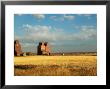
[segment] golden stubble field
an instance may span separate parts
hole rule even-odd
[[[17,76],[96,76],[97,74],[97,56],[27,56],[25,57],[14,57],[14,75]]]

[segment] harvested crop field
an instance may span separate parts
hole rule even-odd
[[[97,56],[27,56],[25,57],[14,57],[14,75],[17,76],[96,76],[97,74]]]

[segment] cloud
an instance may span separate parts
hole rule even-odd
[[[52,27],[53,26],[39,25],[33,25],[25,24],[22,26],[22,30],[19,31],[23,34],[21,35],[20,35],[16,33],[15,35],[15,39],[21,40],[20,41],[21,45],[23,49],[23,51],[29,51],[29,50],[33,52],[33,51],[37,51],[34,49],[36,49],[38,42],[43,41],[45,41],[50,42],[48,43],[52,46],[61,46],[65,44],[65,43],[67,44],[71,43],[69,44],[72,44],[77,41],[77,42],[86,41],[88,42],[90,40],[97,40],[97,32],[94,26],[90,25],[92,26],[78,26],[78,30],[79,28],[78,32],[70,33],[66,33],[64,29]]]
[[[34,17],[40,20],[45,18],[45,15],[43,14],[33,14]]]
[[[91,19],[91,16],[94,14],[78,14],[78,16],[83,16],[89,18],[87,19]]]
[[[36,53],[37,51],[37,47],[35,43],[33,42],[34,43],[30,42],[32,43],[24,42],[20,41],[20,42],[22,49],[23,52],[32,52]]]
[[[55,21],[62,21],[67,20],[71,20],[75,19],[75,16],[71,15],[66,15],[58,16],[58,17],[54,15],[55,16],[50,16],[50,20],[51,19]]]
[[[22,14],[16,14],[14,15],[20,16],[24,15]]]
[[[23,43],[21,42],[22,47],[32,47],[34,45],[31,43]]]
[[[79,16],[88,16],[86,17],[93,15],[91,14],[76,14]]]
[[[39,25],[31,26],[33,25],[26,24],[24,26],[23,24],[23,29],[22,30],[23,34],[22,38],[26,39],[39,40],[39,41],[42,40],[50,40],[54,39],[54,34],[52,32],[49,32],[52,30],[51,26],[47,26],[43,25],[44,26]],[[53,36],[51,35],[53,34]]]
[[[70,41],[75,40],[84,40],[95,39],[96,35],[97,37],[97,32],[95,28],[93,27],[95,26],[81,26],[79,27],[79,31],[76,33],[71,33],[67,34],[63,29],[59,28],[51,27],[52,26],[39,25],[31,26],[33,25],[25,24],[27,25],[23,25],[23,28],[21,32],[23,35],[16,35],[15,38],[18,39],[26,40],[29,41],[27,40],[40,41],[47,41],[52,42],[57,41],[55,42],[60,41],[67,41],[72,40]]]
[[[70,15],[64,15],[64,19],[71,20],[73,20],[75,17],[76,16]]]
[[[50,16],[50,20],[51,19],[55,21],[57,21],[58,20],[57,16]]]
[[[92,25],[80,25],[82,26],[73,24],[73,27],[78,30],[85,29],[96,29],[96,27]]]

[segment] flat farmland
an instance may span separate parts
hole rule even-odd
[[[73,56],[69,55],[71,56],[40,56],[36,55],[36,56],[14,57],[14,75],[17,76],[96,76],[97,74],[97,56],[93,56],[89,55],[85,56],[86,55]]]

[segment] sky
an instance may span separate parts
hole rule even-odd
[[[50,48],[52,53],[59,52],[96,52],[97,50],[97,15],[95,14],[15,14],[14,17],[14,38],[15,40],[19,40],[22,48],[23,53],[24,52],[32,52],[36,53],[37,51],[37,47],[39,42],[44,41],[48,42]]]

